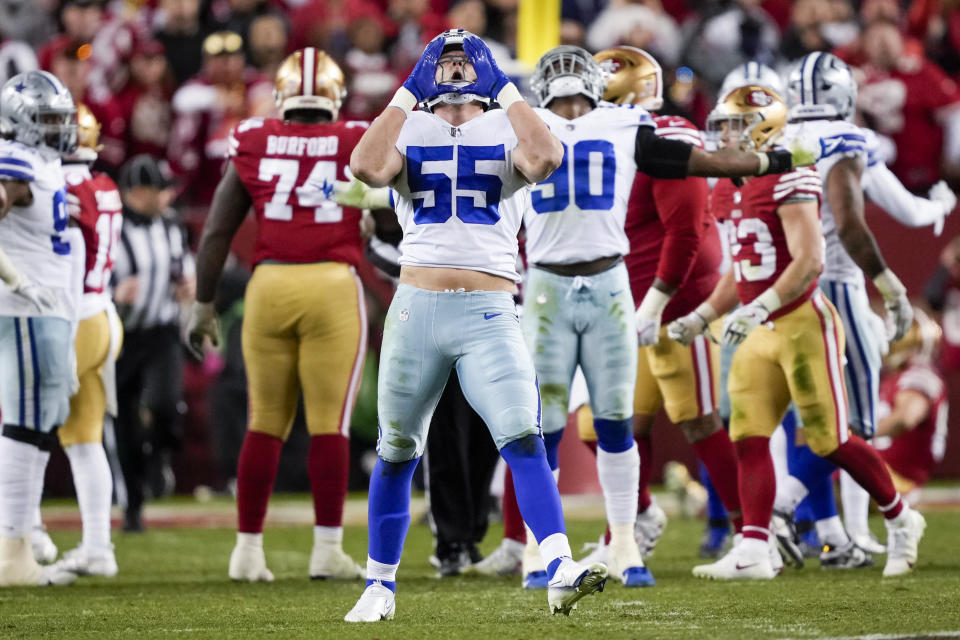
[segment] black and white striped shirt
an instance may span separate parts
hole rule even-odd
[[[180,326],[180,306],[175,297],[176,287],[183,277],[193,277],[195,273],[195,264],[187,246],[186,233],[171,214],[154,217],[146,216],[124,207],[124,222],[114,267],[113,277],[115,285],[131,276],[137,276],[139,282],[135,302],[130,305],[118,305],[118,311],[126,332],[163,326]]]

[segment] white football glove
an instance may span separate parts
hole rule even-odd
[[[375,209],[392,208],[390,189],[386,187],[372,188],[355,178],[348,181],[335,181],[333,186],[332,199],[341,205],[363,209]]]
[[[872,280],[883,297],[887,313],[885,319],[887,339],[891,342],[895,342],[901,339],[907,332],[912,324],[914,313],[910,302],[907,296],[907,291],[904,286],[890,269],[886,269]]]
[[[651,285],[635,313],[636,328],[638,335],[638,342],[639,346],[655,345],[658,341],[662,314],[671,297]]]
[[[668,325],[667,330],[668,337],[685,346],[689,346],[698,335],[706,332],[709,336],[708,326],[717,316],[717,312],[706,302],[700,305],[697,309],[675,320]]]
[[[722,343],[728,345],[738,345],[745,339],[747,335],[767,320],[770,313],[760,302],[754,301],[733,311],[726,316],[723,325]]]
[[[204,357],[204,338],[208,337],[215,348],[220,344],[220,333],[219,324],[215,311],[213,302],[203,302],[195,301],[192,306],[187,326],[187,336],[186,344],[192,356],[198,361],[202,361]]]
[[[14,293],[30,301],[37,309],[41,314],[48,311],[51,311],[57,307],[57,297],[51,289],[35,283],[25,280],[21,280],[17,286],[12,289]]]
[[[943,207],[943,214],[934,224],[934,233],[936,237],[942,234],[945,222],[945,218],[953,211],[957,203],[957,197],[949,187],[945,181],[941,180],[934,185],[928,193],[928,199],[939,204]]]

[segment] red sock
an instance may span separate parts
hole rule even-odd
[[[726,430],[720,429],[706,438],[692,445],[696,454],[706,467],[716,490],[728,512],[736,532],[741,530],[743,522],[740,497],[738,488],[737,455]]]
[[[643,436],[635,434],[635,440],[637,444],[640,462],[638,513],[644,513],[651,503],[651,497],[649,489],[653,469],[652,462],[652,444],[650,434]]]
[[[339,434],[311,436],[307,465],[313,497],[316,526],[335,527],[342,526],[343,506],[347,491],[349,467],[349,442],[347,438]]]
[[[512,474],[508,466],[506,471],[504,483],[504,492],[502,501],[502,505],[504,529],[504,537],[526,544],[526,530],[524,526],[524,522],[517,503]]]
[[[739,485],[740,489],[739,493],[743,516],[743,537],[767,540],[769,535],[769,525],[772,514],[776,488],[776,478],[772,459],[769,452],[769,439],[765,437],[750,437],[734,443],[738,459]]]
[[[237,485],[238,531],[242,533],[258,533],[262,532],[269,499],[275,482],[283,441],[271,435],[248,430],[238,459]]]
[[[848,440],[826,458],[848,472],[854,480],[864,488],[878,504],[885,518],[891,519],[899,515],[903,508],[903,504],[882,459],[875,449],[856,436],[851,435]]]

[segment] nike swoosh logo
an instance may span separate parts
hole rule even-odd
[[[760,563],[754,563],[746,565],[742,565],[738,562],[735,566],[736,570],[744,570],[750,568],[754,566],[758,566],[756,565]]]
[[[484,319],[487,320],[491,319],[498,316],[502,315],[502,313],[485,313],[484,315]]]

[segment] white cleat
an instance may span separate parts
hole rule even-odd
[[[520,573],[525,544],[509,538],[504,538],[498,547],[484,559],[465,568],[462,573],[466,575],[471,574],[490,576],[494,577],[512,575]]]
[[[634,535],[638,546],[643,557],[647,558],[651,556],[657,543],[664,531],[668,520],[665,513],[654,499],[644,512],[638,514],[634,529]]]
[[[43,525],[37,525],[31,531],[30,536],[32,551],[37,562],[41,564],[48,564],[52,563],[56,560],[58,553],[58,549],[56,545],[52,540]]]
[[[609,548],[605,541],[606,536],[602,534],[596,543],[586,543],[583,547],[583,551],[590,551],[587,556],[578,561],[580,564],[589,565],[595,563],[599,563],[608,564]]]
[[[918,544],[923,535],[926,524],[925,520],[919,512],[905,506],[905,512],[895,520],[886,520],[885,524],[887,528],[887,561],[883,571],[883,577],[891,577],[900,575],[910,572],[916,563],[918,552]]]
[[[328,579],[335,580],[356,580],[365,578],[365,570],[349,556],[338,546],[314,544],[310,560],[309,573],[312,580]]]
[[[345,622],[378,622],[382,620],[392,620],[395,615],[395,593],[378,581],[367,586],[357,603],[344,617]]]
[[[886,546],[881,543],[870,533],[862,533],[858,534],[849,534],[855,545],[867,553],[872,555],[885,554],[887,551]]]
[[[548,603],[551,613],[569,615],[571,611],[577,607],[577,602],[586,595],[602,591],[607,580],[608,572],[606,565],[596,563],[588,566],[579,564],[568,558],[562,561],[555,574],[548,584]]]
[[[645,565],[635,541],[629,537],[619,543],[611,544],[608,551],[608,567],[609,575],[617,579],[626,587],[649,587],[655,585],[655,580],[652,574]]]
[[[118,567],[112,545],[108,550],[88,551],[85,547],[80,546],[65,553],[62,559],[50,566],[62,571],[67,571],[80,576],[114,577],[118,572]]]
[[[769,551],[770,563],[775,575],[780,575],[784,566],[784,559],[778,546],[773,537],[769,538]]]
[[[231,555],[229,564],[228,575],[232,580],[246,582],[274,582],[274,574],[266,567],[265,557],[262,545],[253,544],[240,538],[246,534],[239,534],[237,543]]]
[[[535,541],[532,532],[528,531],[527,535],[528,541],[524,548],[522,560],[522,584],[523,588],[528,590],[547,589],[549,580],[547,576],[546,567],[544,563],[538,546]]]
[[[777,575],[772,562],[772,553],[780,553],[768,544],[766,551],[761,553],[751,552],[743,541],[733,547],[728,553],[715,563],[696,566],[693,570],[693,576],[700,578],[719,580],[763,579],[767,580],[772,579]]]
[[[70,572],[64,571],[53,566],[41,567],[34,558],[28,536],[17,539],[0,538],[0,587],[7,586],[67,586],[76,580],[76,575]]]

